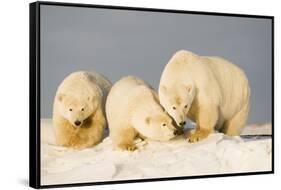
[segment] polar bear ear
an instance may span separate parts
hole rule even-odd
[[[148,124],[149,124],[151,120],[151,118],[150,117],[146,117],[145,121],[147,125]]]
[[[57,99],[61,102],[64,98],[66,95],[64,94],[58,94],[57,97]]]
[[[190,92],[191,94],[191,91],[193,87],[193,86],[194,85],[190,84],[186,86],[186,88],[189,94]]]
[[[94,98],[92,97],[94,96],[88,96],[87,99],[89,102],[92,102]]]
[[[164,94],[168,93],[167,92],[167,90],[166,86],[160,86],[160,92]]]

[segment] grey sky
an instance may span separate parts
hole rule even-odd
[[[41,5],[41,118],[51,117],[53,100],[57,87],[60,83],[69,73],[79,70],[96,70],[104,75],[114,82],[127,75],[135,75],[143,79],[157,89],[162,70],[174,52],[181,49],[189,50],[200,55],[212,55],[221,56],[240,66],[246,73],[250,81],[252,104],[248,123],[265,122],[271,122],[271,98],[272,94],[271,83],[271,20],[266,19],[231,17],[150,12],[85,8]]]

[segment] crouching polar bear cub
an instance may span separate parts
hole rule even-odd
[[[218,57],[207,57],[199,56],[189,51],[181,50],[176,52],[165,67],[160,80],[159,93],[160,103],[165,109],[174,119],[179,126],[183,126],[187,117],[197,123],[196,131],[188,136],[190,142],[196,142],[206,137],[215,129],[216,129],[228,135],[239,135],[247,119],[250,105],[250,90],[247,78],[243,71],[239,68],[225,59]]]
[[[106,124],[105,113],[105,103],[106,97],[111,87],[111,83],[103,76],[95,72],[88,72],[78,71],[80,72],[75,72],[66,77],[59,86],[55,95],[53,111],[53,122],[56,140],[58,145],[81,149],[92,146],[101,141]]]
[[[157,93],[141,80],[133,76],[129,76],[123,78],[114,84],[109,93],[106,103],[106,116],[107,116],[110,133],[109,132],[110,137],[117,146],[122,149],[131,151],[136,149],[134,142],[135,137],[138,135],[152,139],[162,141],[168,140],[174,137],[175,128],[172,124],[172,119],[164,111],[164,110],[159,103]]]

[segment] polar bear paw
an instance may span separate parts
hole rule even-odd
[[[190,143],[194,143],[202,140],[206,138],[210,133],[210,131],[206,130],[197,130],[193,133],[189,133],[187,136],[188,142]]]
[[[137,146],[135,144],[131,144],[125,143],[127,144],[120,144],[119,146],[122,150],[133,151],[137,149]]]

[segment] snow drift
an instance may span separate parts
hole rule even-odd
[[[229,137],[219,133],[213,134],[203,141],[194,144],[190,144],[181,136],[168,142],[160,142],[148,140],[144,141],[138,140],[136,142],[139,149],[133,152],[121,151],[113,146],[111,140],[107,137],[97,146],[79,151],[57,146],[54,145],[54,137],[52,127],[51,120],[47,119],[41,119],[41,185],[64,184],[105,181],[153,178],[157,178],[214,174],[234,173],[264,171],[271,171],[271,165],[272,149],[270,136],[262,137],[257,136],[244,138],[238,137]],[[244,135],[251,135],[255,134],[262,135],[270,135],[271,131],[271,124],[263,125],[247,126],[243,132]]]

